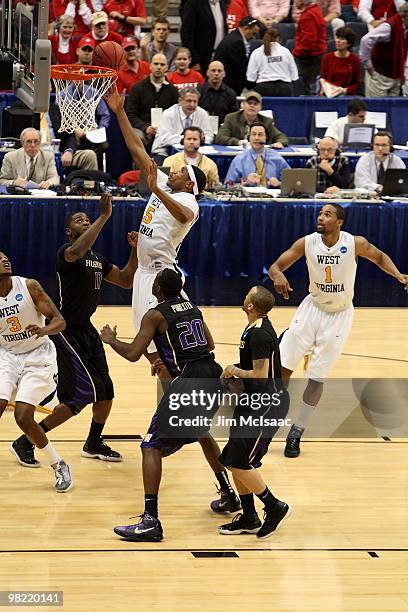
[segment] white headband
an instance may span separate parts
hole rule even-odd
[[[199,194],[199,192],[196,178],[193,167],[191,164],[187,164],[186,167],[190,178],[193,183],[193,193],[195,196]]]

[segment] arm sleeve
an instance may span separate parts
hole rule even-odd
[[[281,21],[287,17],[289,13],[290,5],[290,0],[278,0],[278,9],[275,15],[275,20],[277,21]]]
[[[253,329],[250,335],[249,344],[253,361],[259,359],[268,359],[273,351],[273,347],[271,339],[269,335],[264,330],[260,329]]]
[[[357,16],[364,22],[369,25],[374,19],[374,17],[371,12],[372,6],[372,0],[360,0],[358,8]]]
[[[226,116],[224,122],[220,127],[215,139],[215,144],[228,145],[238,145],[240,139],[232,136],[232,122],[230,117]]]
[[[12,165],[8,156],[8,154],[6,154],[3,160],[3,161],[0,173],[0,184],[3,185],[11,185],[14,179],[14,174],[12,169]]]
[[[356,166],[354,180],[356,188],[363,188],[371,190],[375,190],[379,185],[375,179],[372,175],[372,169],[371,167],[375,162],[371,160],[370,156],[371,155],[367,154],[360,158]]]
[[[206,144],[210,144],[213,142],[214,138],[214,134],[209,120],[209,116],[207,112],[203,109],[199,109],[204,111],[202,112],[204,113],[200,113],[200,118],[199,125],[204,133],[205,137],[205,142]]]
[[[52,155],[48,161],[47,166],[47,168],[45,180],[49,182],[50,182],[50,186],[57,185],[61,184],[60,183],[60,178],[57,171],[56,167],[55,158],[53,154]]]
[[[360,49],[359,53],[361,62],[365,68],[368,64],[369,66],[371,56],[371,52],[375,44],[381,42],[389,42],[391,38],[391,26],[387,23],[383,23],[361,38],[360,44]]]
[[[249,60],[246,75],[247,81],[254,83],[256,83],[259,73],[259,68],[257,60],[258,53],[257,55],[254,51],[250,56]]]
[[[352,60],[352,70],[351,81],[347,88],[347,95],[357,95],[359,91],[360,86],[360,82],[361,66],[359,58],[353,53]]]
[[[107,105],[105,101],[101,100],[98,104],[96,110],[96,115],[98,126],[98,128],[103,128],[107,129],[110,123],[111,115]]]
[[[349,164],[347,160],[341,167],[338,172],[334,172],[330,178],[334,186],[338,187],[342,189],[346,189],[350,187],[350,168]]]
[[[159,151],[172,145],[180,143],[182,129],[180,129],[180,125],[175,125],[174,115],[169,113],[164,112],[162,116],[158,130],[152,146],[152,153],[159,153]]]
[[[231,181],[234,183],[240,182],[241,179],[247,177],[243,177],[242,162],[241,164],[242,159],[240,155],[237,155],[232,161],[230,165],[226,176],[224,180],[224,183]]]

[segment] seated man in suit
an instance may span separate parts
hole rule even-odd
[[[186,127],[197,126],[203,131],[206,144],[211,144],[213,140],[214,136],[210,123],[208,114],[205,110],[198,106],[200,95],[197,89],[193,87],[187,87],[179,91],[179,102],[164,111],[162,115],[159,127],[152,146],[152,152],[159,166],[161,162],[168,154],[170,147],[175,144],[179,144],[182,137],[183,131]]]
[[[199,152],[199,147],[205,143],[205,137],[200,127],[193,126],[184,129],[182,138],[183,150],[166,158],[163,163],[164,166],[169,167],[171,172],[178,172],[185,166],[189,164],[194,165],[201,169],[205,174],[207,179],[206,188],[211,188],[220,183],[217,165],[208,157]]]
[[[256,122],[264,125],[266,132],[266,142],[274,148],[282,148],[288,145],[288,138],[274,125],[274,120],[259,114],[262,108],[262,97],[258,92],[250,91],[245,94],[245,98],[243,104],[243,109],[233,113],[226,115],[223,125],[220,127],[215,139],[215,144],[226,145],[238,145],[247,143],[251,124]]]
[[[233,160],[226,176],[225,182],[240,183],[244,185],[258,186],[279,187],[281,183],[281,173],[284,168],[289,168],[288,164],[277,152],[265,148],[267,136],[265,126],[261,123],[255,123],[250,126],[249,138],[250,148],[237,155]]]
[[[38,188],[43,189],[47,189],[60,183],[60,179],[56,169],[55,160],[53,152],[40,149],[41,140],[41,136],[39,131],[33,128],[25,128],[21,133],[20,137],[21,143],[21,148],[17,150],[8,152],[4,157],[0,173],[0,185],[14,185],[22,187],[26,187],[29,181],[37,184]]]
[[[317,155],[310,158],[306,164],[306,168],[317,168],[317,179],[316,192],[321,193],[334,193],[339,189],[349,189],[351,180],[348,158],[340,153],[338,142],[330,136],[326,136],[320,140],[317,149]]]
[[[354,179],[356,188],[363,188],[381,193],[383,189],[385,178],[385,174],[388,169],[404,169],[405,165],[402,159],[393,153],[393,144],[392,135],[385,131],[380,131],[373,137],[373,150],[360,158],[356,166]]]

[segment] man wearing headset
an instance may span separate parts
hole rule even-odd
[[[373,137],[373,150],[360,158],[356,166],[355,173],[355,188],[364,188],[382,193],[386,172],[388,168],[396,169],[404,169],[405,165],[401,158],[393,154],[393,143],[391,134],[384,131],[380,131]]]
[[[182,151],[168,157],[163,161],[163,166],[168,167],[172,173],[179,171],[188,164],[196,166],[203,171],[207,179],[206,188],[210,188],[220,183],[217,165],[207,156],[199,152],[199,148],[205,144],[205,136],[200,127],[194,126],[183,129],[181,143],[184,147]]]
[[[338,189],[346,189],[350,187],[350,169],[348,159],[340,153],[336,139],[327,136],[321,139],[317,147],[317,155],[310,158],[306,163],[306,167],[311,168],[316,168],[318,172],[316,190],[319,193],[333,193]]]
[[[281,173],[284,168],[289,168],[288,163],[276,152],[271,149],[265,147],[267,136],[265,126],[261,123],[256,122],[251,125],[249,135],[249,140],[250,148],[237,155],[233,160],[231,164],[225,179],[225,183],[237,183],[241,182],[244,185],[250,185],[275,187],[279,187],[281,183]]]

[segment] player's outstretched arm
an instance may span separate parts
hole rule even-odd
[[[142,320],[140,330],[132,342],[130,343],[123,342],[117,339],[116,325],[112,330],[108,324],[103,327],[100,333],[100,337],[103,342],[110,345],[114,351],[129,361],[134,362],[138,361],[146,351],[156,332],[161,323],[164,319],[158,311],[152,309],[145,314]]]
[[[400,283],[404,285],[404,289],[408,294],[408,275],[405,275],[400,272],[390,257],[385,253],[367,241],[369,240],[362,236],[355,236],[355,248],[356,256],[361,256],[369,260],[377,265],[381,269],[388,274],[396,278]]]
[[[106,275],[104,280],[126,289],[132,288],[134,275],[138,266],[137,252],[138,232],[134,231],[130,231],[127,236],[128,241],[131,247],[131,251],[129,259],[126,265],[123,269],[119,269],[118,266],[114,265],[108,275]]]
[[[64,250],[64,257],[67,262],[73,262],[83,257],[88,250],[92,247],[99,235],[102,229],[110,217],[112,212],[112,196],[105,192],[101,197],[99,202],[100,208],[100,212],[99,216],[82,235],[81,235],[68,247]]]
[[[149,172],[147,178],[148,188],[159,198],[170,213],[175,219],[182,223],[191,223],[194,218],[194,214],[192,210],[182,205],[178,201],[171,197],[171,195],[160,188],[157,184],[157,165],[154,160],[149,158]]]
[[[39,282],[34,279],[27,279],[26,284],[31,297],[38,311],[48,319],[49,323],[43,327],[40,327],[36,325],[28,325],[25,330],[30,332],[38,338],[48,335],[53,335],[57,334],[65,329],[66,324],[64,319],[49,296],[45,292]]]
[[[305,255],[305,238],[303,237],[294,242],[288,250],[281,254],[279,258],[272,264],[269,270],[269,276],[273,282],[275,290],[285,298],[283,299],[289,299],[289,292],[293,291],[286,276],[282,273],[303,256]]]
[[[116,115],[120,128],[128,149],[133,159],[140,169],[145,177],[147,177],[150,164],[150,158],[147,154],[143,143],[132,127],[124,109],[124,95],[119,94],[115,85],[113,85],[108,91],[105,96],[105,100],[109,107]]]

